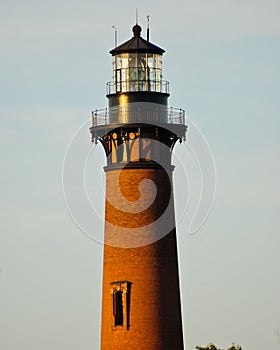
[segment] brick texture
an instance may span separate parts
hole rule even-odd
[[[167,174],[163,169],[125,169],[121,170],[114,170],[106,172],[106,187],[107,195],[105,215],[106,215],[105,234],[104,259],[103,276],[102,322],[101,350],[145,350],[183,350],[183,343],[179,283],[175,224],[171,174]],[[111,288],[111,283],[116,281],[127,281],[131,282],[129,318],[129,328],[113,327],[113,310]],[[137,238],[138,233],[137,228],[149,225],[162,216],[166,215],[172,229],[168,234],[151,244],[129,248],[123,248],[132,236]],[[153,181],[158,191],[153,203],[141,213],[129,213],[131,203],[140,199],[139,183],[144,179],[149,179]],[[109,245],[113,236],[118,235],[118,231],[123,228],[130,228],[125,235],[119,235],[118,239],[119,247]],[[163,230],[163,225],[153,225],[152,230],[156,231]],[[156,237],[161,237],[162,232],[155,232],[147,231],[146,234],[152,234]],[[121,211],[115,204],[120,202]],[[123,203],[123,195],[128,201]],[[110,199],[114,197],[114,206]],[[118,185],[120,190],[116,190]]]

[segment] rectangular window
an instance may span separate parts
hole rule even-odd
[[[117,329],[129,329],[130,323],[129,324],[130,308],[131,282],[127,281],[118,281],[116,282],[111,282],[112,306],[112,328]]]
[[[115,321],[114,323],[116,326],[121,325],[123,325],[123,292],[121,291],[115,291],[113,295],[113,301],[114,317]]]

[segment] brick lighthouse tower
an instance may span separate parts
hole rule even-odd
[[[168,107],[169,87],[167,82],[162,80],[162,57],[164,50],[150,42],[148,32],[146,41],[141,35],[142,28],[137,24],[133,27],[133,38],[110,51],[113,57],[113,81],[107,84],[108,109],[93,112],[93,124],[90,129],[93,142],[100,141],[106,153],[107,164],[104,168],[106,175],[106,193],[102,306],[101,350],[183,350],[183,340],[175,221],[172,178],[174,167],[171,163],[172,150],[176,142],[185,138],[186,128],[183,110]]]

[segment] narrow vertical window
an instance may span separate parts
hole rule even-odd
[[[118,281],[116,282],[111,282],[112,306],[112,321],[111,326],[115,329],[129,329],[130,325],[130,304],[131,282],[127,281]]]
[[[114,312],[115,324],[116,326],[123,325],[123,293],[122,291],[118,291],[114,293]]]

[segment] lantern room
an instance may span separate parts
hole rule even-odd
[[[165,51],[141,37],[142,28],[137,23],[133,28],[133,38],[110,51],[113,57],[113,81],[107,84],[107,95],[134,92],[152,92],[168,94],[168,82],[162,80],[162,55]]]

